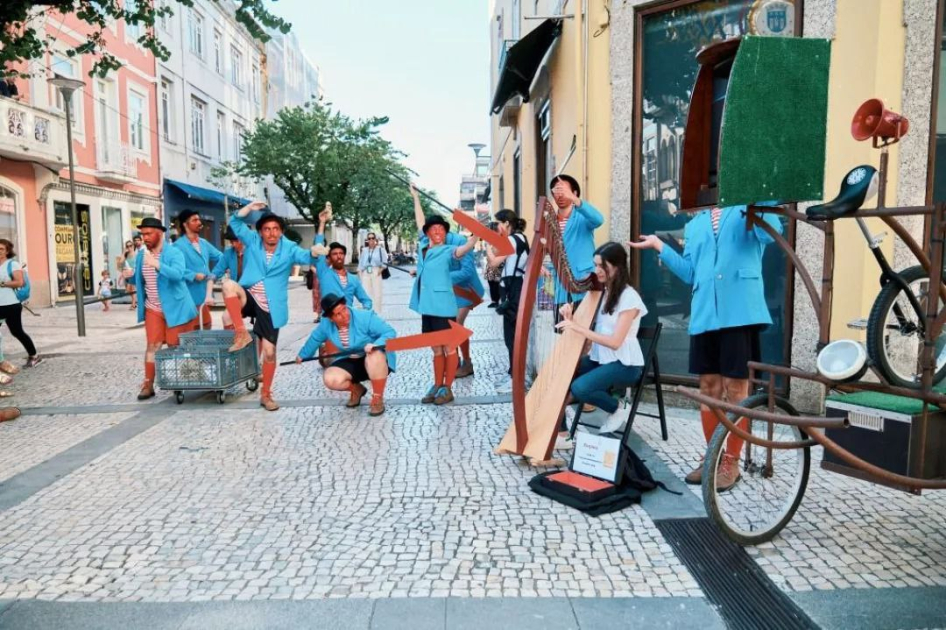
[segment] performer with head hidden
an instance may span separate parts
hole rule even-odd
[[[201,327],[206,330],[212,329],[211,307],[214,305],[212,269],[223,255],[216,247],[200,236],[203,225],[199,213],[192,209],[185,209],[178,215],[177,222],[182,236],[172,245],[182,253],[185,263],[184,278],[191,296],[201,315]]]

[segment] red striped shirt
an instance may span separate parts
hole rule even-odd
[[[342,346],[346,348],[350,347],[350,339],[349,332],[350,328],[348,327],[343,328],[339,327],[338,330],[340,339]]]
[[[157,282],[157,272],[155,268],[143,262],[142,267],[142,274],[144,279],[146,300],[145,305],[146,309],[158,312],[162,312],[162,307],[158,291]]]
[[[342,272],[336,271],[339,278],[340,283],[343,288],[347,288],[348,283],[347,272],[341,271]]]
[[[260,309],[266,312],[270,312],[267,298],[263,281],[259,281],[250,288],[249,291],[253,297]],[[267,266],[270,263],[274,252],[268,252],[267,250],[266,255]]]
[[[711,218],[714,234],[718,234],[719,230],[719,226],[721,215],[721,208],[716,207],[711,210]]]

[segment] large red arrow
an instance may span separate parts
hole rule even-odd
[[[388,339],[384,345],[387,351],[403,351],[429,347],[444,346],[457,347],[472,336],[472,331],[450,320],[450,329],[433,332]]]
[[[507,256],[515,254],[515,249],[509,239],[490,229],[465,213],[459,210],[454,210],[452,216],[453,220],[459,225],[465,228],[495,248],[498,255]]]
[[[455,295],[463,298],[471,302],[471,309],[475,308],[483,302],[483,298],[470,288],[458,286],[455,285],[453,289]]]

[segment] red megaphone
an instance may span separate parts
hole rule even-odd
[[[885,108],[883,101],[875,98],[866,101],[857,109],[852,122],[851,133],[855,140],[861,141],[872,139],[875,148],[897,142],[909,131],[909,121],[901,115]]]

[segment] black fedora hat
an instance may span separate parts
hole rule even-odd
[[[226,241],[231,241],[238,240],[238,238],[234,232],[231,226],[228,225],[226,228],[224,237]]]
[[[439,215],[432,215],[427,217],[422,229],[423,233],[427,234],[428,230],[435,225],[440,225],[444,227],[445,231],[450,232],[450,225],[444,218]]]
[[[285,231],[286,227],[285,219],[281,216],[270,212],[266,212],[256,221],[256,230],[260,231],[262,226],[267,223],[275,221],[279,224],[282,231]]]
[[[146,217],[138,224],[138,229],[149,228],[158,229],[162,231],[162,232],[166,232],[167,228],[157,218],[151,217]]]
[[[199,215],[199,211],[192,209],[185,209],[178,214],[177,219],[178,223],[183,226],[186,221],[193,216]]]
[[[321,298],[321,306],[324,316],[330,316],[333,310],[337,305],[346,303],[345,297],[334,293],[330,293]]]

